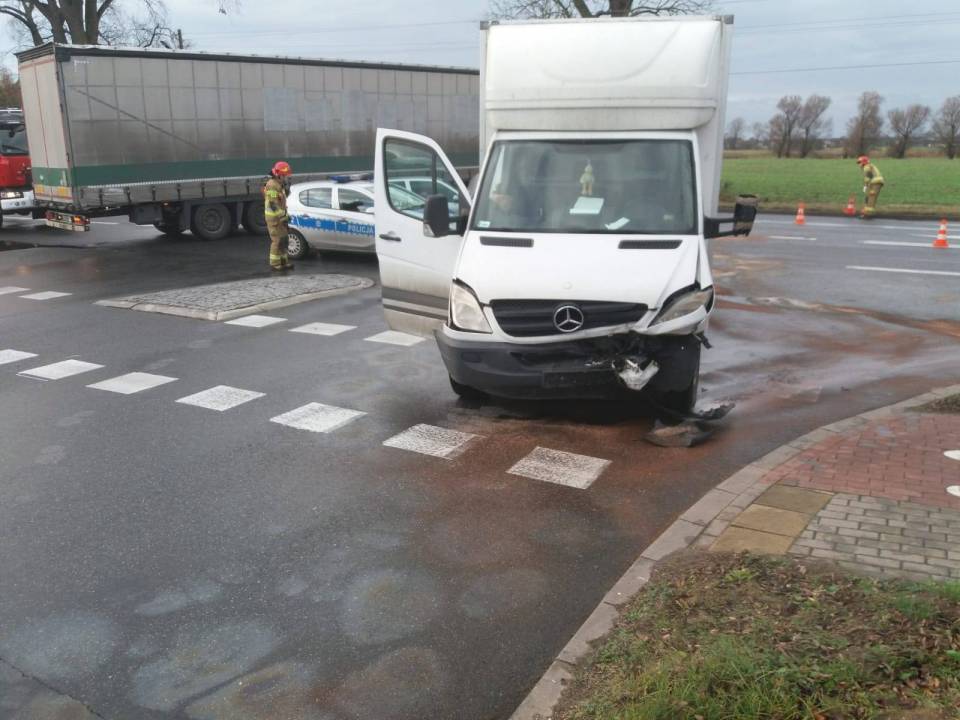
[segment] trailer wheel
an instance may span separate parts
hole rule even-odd
[[[297,230],[290,229],[288,233],[288,255],[291,259],[298,260],[303,258],[309,253],[309,246],[304,236]]]
[[[243,227],[249,233],[255,235],[263,236],[268,234],[268,230],[264,214],[264,207],[262,202],[251,201],[246,203],[243,214]]]
[[[211,204],[198,206],[194,211],[191,226],[191,230],[195,236],[205,240],[219,240],[224,238],[229,234],[232,222],[229,210],[222,204]]]

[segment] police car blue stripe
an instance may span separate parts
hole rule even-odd
[[[305,215],[291,215],[290,224],[299,228],[316,230],[322,232],[334,232],[343,234],[374,237],[374,226],[361,223],[317,218]]]

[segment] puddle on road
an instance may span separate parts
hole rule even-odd
[[[41,247],[34,243],[24,243],[4,240],[6,241],[0,241],[0,251],[15,250],[28,249]]]

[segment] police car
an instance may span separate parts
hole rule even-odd
[[[299,183],[291,186],[287,201],[287,210],[289,218],[289,241],[288,254],[293,259],[303,258],[312,249],[376,253],[373,184],[369,182],[325,180]],[[425,201],[422,197],[401,187],[392,187],[391,200],[407,209],[421,212]]]

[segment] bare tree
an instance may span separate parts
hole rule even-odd
[[[831,98],[814,94],[808,98],[801,109],[797,122],[799,141],[799,150],[801,158],[806,158],[815,147],[822,133],[830,128],[831,121],[823,117],[831,103]]]
[[[648,15],[668,15],[695,14],[711,11],[716,0],[494,0],[491,4],[491,15],[496,18],[555,18],[596,17],[606,15],[618,17]]]
[[[729,123],[725,140],[725,146],[727,149],[734,150],[738,148],[745,130],[746,122],[742,117],[737,117]]]
[[[769,123],[755,122],[751,128],[751,144],[753,147],[760,148],[768,145],[769,141]]]
[[[895,141],[889,152],[890,156],[897,158],[904,158],[911,139],[921,132],[930,117],[931,109],[928,105],[913,104],[904,109],[893,109],[888,114],[889,122],[896,137]]]
[[[22,107],[22,103],[19,79],[17,79],[11,71],[5,67],[0,66],[0,108],[18,107]]]
[[[938,112],[933,124],[934,135],[938,142],[943,146],[946,157],[952,160],[956,157],[960,148],[960,95],[946,99]]]
[[[51,41],[66,44],[130,44],[144,46],[178,47],[183,40],[169,22],[165,0],[0,0],[0,14],[9,17],[29,44],[38,45]],[[221,13],[226,13],[230,7],[235,7],[240,0],[203,0],[215,3]]]
[[[779,111],[769,122],[769,135],[771,147],[778,157],[790,157],[797,125],[803,108],[802,98],[796,95],[782,97],[777,105]]]
[[[883,97],[875,91],[866,91],[859,97],[857,114],[847,122],[847,133],[846,152],[852,156],[866,155],[877,142],[884,123],[880,112],[880,108],[883,102]]]

